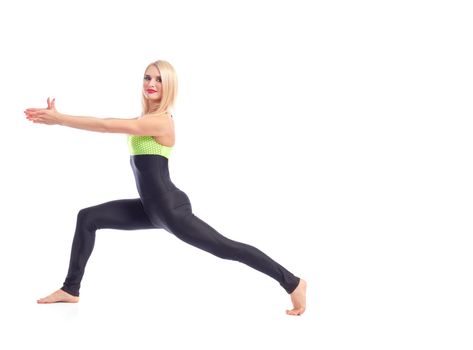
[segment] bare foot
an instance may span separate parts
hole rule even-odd
[[[77,303],[79,301],[79,297],[74,296],[66,292],[61,289],[60,289],[55,292],[44,298],[37,300],[37,303],[42,304],[54,303],[59,302]]]
[[[307,284],[305,280],[301,279],[296,289],[290,294],[292,303],[293,305],[293,309],[291,310],[286,310],[287,315],[302,315],[304,312],[306,308],[306,294]]]

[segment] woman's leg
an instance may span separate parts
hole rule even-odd
[[[185,242],[204,250],[223,259],[234,260],[241,262],[277,280],[286,291],[289,294],[293,292],[299,284],[300,278],[294,275],[274,260],[258,249],[250,245],[229,239],[218,232],[216,230],[192,213],[192,209],[190,201],[186,194],[180,190],[176,190],[168,193],[162,197],[160,201],[143,201],[146,212],[151,221],[159,220],[165,224],[166,229]]]
[[[61,289],[74,296],[79,296],[80,285],[85,269],[88,260],[94,247],[96,230],[101,229],[108,229],[131,230],[143,229],[162,228],[155,222],[151,223],[144,211],[140,199],[123,199],[108,202],[98,205],[82,209],[78,213],[75,233],[72,245],[69,268],[67,276]]]

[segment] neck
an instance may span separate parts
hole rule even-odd
[[[159,108],[160,102],[158,102],[150,100],[149,103],[149,110],[150,112],[155,111]]]

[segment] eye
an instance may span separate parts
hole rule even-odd
[[[161,77],[158,77],[157,80],[157,82],[162,82],[162,81]]]
[[[144,80],[150,80],[150,76],[146,76],[145,75]]]

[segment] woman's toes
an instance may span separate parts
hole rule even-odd
[[[297,315],[299,316],[303,314],[304,310],[304,308],[298,308],[300,309],[286,310],[286,313],[289,315]]]

